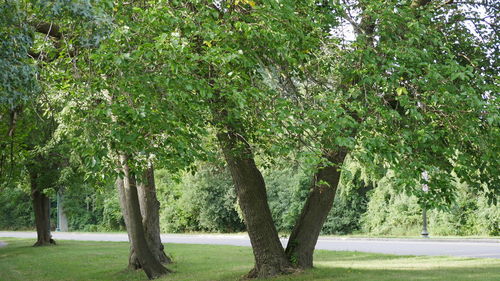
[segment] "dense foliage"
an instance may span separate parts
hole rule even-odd
[[[159,200],[161,204],[160,226],[163,232],[237,232],[244,231],[245,227],[242,220],[230,176],[224,167],[206,163],[199,163],[196,174],[186,173],[173,177],[165,170],[159,170],[156,174]],[[422,227],[422,210],[415,196],[396,192],[389,179],[385,178],[375,183],[366,179],[356,163],[350,163],[352,177],[344,176],[332,209],[323,227],[322,234],[343,235],[347,234],[400,235],[418,236]],[[428,212],[430,233],[435,236],[442,235],[455,235],[498,236],[500,217],[498,205],[490,205],[485,194],[476,194],[468,185],[460,184],[456,201],[444,210],[433,209]],[[64,206],[70,229],[74,231],[111,231],[124,230],[124,224],[115,189],[110,183],[99,190],[87,185],[75,186],[64,192]],[[279,169],[267,169],[264,174],[268,185],[269,204],[278,230],[285,235],[290,232],[303,204],[311,178],[304,171],[304,167],[298,163],[294,166],[283,166]],[[33,217],[28,194],[20,187],[9,192],[0,194],[0,229],[31,229],[33,224]],[[53,210],[52,215],[54,229],[56,222],[56,200],[53,194],[52,199]]]
[[[0,3],[0,202],[4,202],[1,224],[27,225],[33,218],[21,209],[30,194],[38,238],[36,245],[52,245],[48,212],[54,193],[65,191],[65,207],[72,229],[96,230],[121,229],[125,221],[132,245],[131,252],[150,279],[168,273],[149,250],[161,247],[158,228],[158,211],[164,231],[248,231],[255,256],[255,267],[247,277],[269,277],[299,268],[311,268],[314,248],[319,232],[342,234],[361,232],[380,234],[414,233],[418,228],[422,209],[428,210],[437,234],[498,235],[500,184],[500,136],[498,62],[500,40],[497,22],[500,6],[489,1],[367,0],[324,1],[263,0],[119,1],[11,0]],[[290,243],[283,249],[277,232],[291,233]]]

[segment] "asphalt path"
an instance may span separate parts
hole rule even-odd
[[[431,238],[423,239],[369,238],[346,238],[320,237],[316,246],[316,249],[339,251],[352,251],[380,253],[402,255],[419,255],[442,256],[472,257],[481,258],[500,258],[500,239],[435,239]],[[225,235],[223,234],[161,234],[162,243],[197,244],[227,245],[242,246],[250,246],[250,240],[246,234]],[[67,232],[53,232],[53,239],[59,240],[104,241],[128,241],[128,237],[126,233],[89,233]],[[17,232],[0,231],[0,237],[36,238],[36,232]],[[282,237],[281,241],[283,245],[286,245],[287,239]]]

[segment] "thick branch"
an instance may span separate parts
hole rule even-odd
[[[60,31],[60,27],[52,23],[36,23],[32,25],[34,26],[36,32],[42,33],[55,38],[57,39],[61,39],[62,38],[62,34]]]
[[[411,4],[412,9],[413,8],[416,8],[424,6],[431,2],[431,0],[413,0]]]

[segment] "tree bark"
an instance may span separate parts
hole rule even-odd
[[[143,173],[142,181],[138,186],[138,191],[141,213],[143,220],[142,222],[146,236],[146,239],[150,249],[157,258],[160,263],[171,263],[171,259],[164,253],[164,246],[161,242],[159,220],[160,203],[157,198],[156,193],[156,187],[154,177],[154,169],[151,163]]]
[[[128,217],[128,212],[126,206],[126,199],[123,179],[119,177],[118,176],[115,182],[115,186],[117,190],[119,198],[119,203],[125,224],[126,229],[128,230],[129,226]],[[130,240],[130,236],[128,233],[129,237],[129,241]]]
[[[151,169],[144,172],[144,178],[143,183],[138,184],[138,191],[141,213],[143,220],[142,222],[148,245],[154,256],[157,257],[159,262],[167,264],[173,261],[165,254],[163,245],[161,241],[159,223],[159,210],[160,206],[156,196],[156,189],[154,181],[154,172],[152,166]],[[129,239],[131,241],[129,230],[129,214],[126,207],[126,198],[122,179],[118,177],[115,183],[119,196],[120,207],[123,215]],[[134,270],[140,269],[141,265],[132,244],[131,243],[130,247],[128,268]],[[149,188],[149,192],[145,191]]]
[[[130,234],[130,230],[129,213],[127,209],[127,203],[125,191],[124,186],[124,180],[118,177],[115,182],[115,186],[116,186],[119,197],[119,201],[121,210],[124,220],[129,242],[133,242]],[[129,258],[128,268],[134,270],[140,269],[141,267],[140,263],[136,254],[132,243],[130,243]]]
[[[339,181],[341,173],[339,169],[345,159],[346,153],[342,151],[338,152],[325,155],[325,157],[330,163],[328,165],[320,167],[314,176],[310,192],[303,208],[300,216],[291,234],[285,251],[288,259],[297,267],[305,269],[313,267],[313,257],[314,249],[325,220],[332,207]]]
[[[292,271],[291,265],[285,254],[272,218],[267,199],[266,189],[264,180],[254,161],[251,149],[246,141],[240,135],[229,132],[227,133],[218,133],[217,136],[220,143],[234,183],[240,207],[242,211],[254,254],[255,260],[255,266],[247,275],[248,278],[265,278]]]
[[[411,4],[411,7],[414,8],[418,8],[426,5],[430,3],[432,1],[430,0],[413,0]]]
[[[41,246],[54,245],[56,244],[51,235],[50,224],[50,202],[49,197],[44,194],[37,181],[37,175],[30,174],[31,186],[31,194],[35,217],[35,222],[37,233],[37,242],[32,246]]]
[[[149,279],[154,279],[166,274],[169,272],[157,259],[150,250],[147,243],[143,225],[136,183],[134,175],[130,171],[127,163],[128,159],[125,155],[121,155],[120,158],[124,175],[123,182],[123,188],[126,202],[125,206],[128,216],[128,232],[135,255],[136,255],[141,267],[145,272]]]

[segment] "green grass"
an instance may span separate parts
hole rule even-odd
[[[33,280],[54,280],[148,280],[142,271],[135,272],[124,270],[127,264],[128,252],[128,243],[118,242],[91,242],[59,240],[56,247],[31,247],[33,240],[27,239],[1,238],[10,245],[0,248],[0,281]],[[317,251],[315,258],[316,268],[297,274],[279,277],[271,280],[451,280],[455,281],[464,280],[499,280],[500,272],[500,259],[479,259],[469,258],[400,256],[353,252]],[[176,272],[158,280],[197,280],[238,280],[252,268],[253,258],[249,247],[174,244],[167,244],[166,248],[176,262],[168,267]]]

